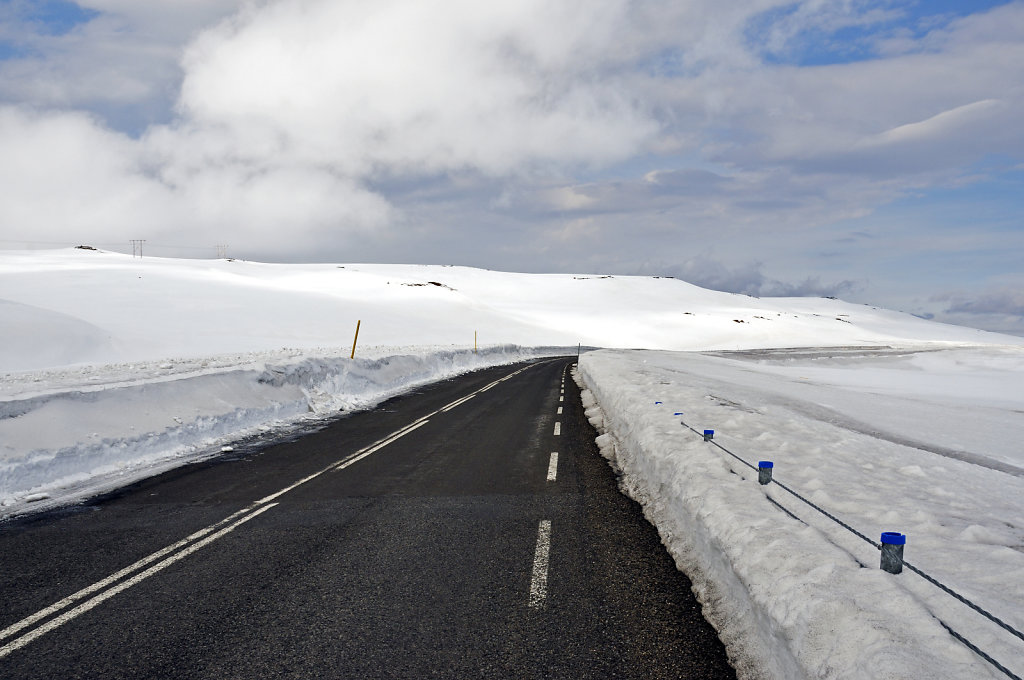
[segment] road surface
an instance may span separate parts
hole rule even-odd
[[[613,472],[597,452],[570,370],[571,358],[481,370],[392,399],[376,409],[337,419],[317,432],[249,454],[182,467],[77,507],[0,524],[0,678],[609,678],[735,678],[716,635],[637,504],[618,493]]]

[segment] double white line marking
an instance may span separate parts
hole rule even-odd
[[[485,392],[501,383],[514,377],[531,366],[527,366],[516,371],[483,387],[472,393],[452,402],[431,414],[427,418],[441,412],[446,412],[468,401],[481,393]]]
[[[243,524],[276,506],[275,499],[332,470],[342,470],[365,458],[424,425],[436,414],[448,411],[531,367],[526,366],[417,420],[370,445],[262,499],[216,523],[204,528],[45,608],[0,631],[0,644],[9,639],[0,649],[0,659],[25,646],[120,593],[225,536]],[[25,630],[49,618],[45,623],[19,636]]]
[[[259,507],[251,506],[199,531],[176,543],[152,554],[100,581],[79,591],[12,625],[0,632],[0,642],[48,617],[63,611],[59,615],[40,626],[0,647],[0,659],[97,606],[104,601],[151,576],[229,533],[239,526],[268,510],[277,504],[267,504]],[[71,609],[66,609],[83,598],[85,601]],[[153,562],[157,563],[143,571],[139,571]]]

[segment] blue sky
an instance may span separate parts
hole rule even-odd
[[[761,56],[769,63],[815,66],[847,63],[880,57],[877,41],[888,37],[905,36],[915,39],[921,39],[937,28],[948,26],[951,21],[1007,4],[1010,0],[924,0],[896,2],[882,0],[873,2],[847,3],[860,6],[861,11],[844,22],[841,17],[832,17],[832,23],[822,16],[821,23],[811,23],[789,37],[783,48],[775,50],[758,42],[757,35],[764,30],[795,19],[808,5],[803,3],[785,3],[754,18],[747,29],[747,36],[752,45],[760,49]]]
[[[1024,0],[756,0],[735,5],[708,0],[497,1],[483,4],[466,0],[276,0],[247,7],[241,0],[104,0],[60,1],[0,0],[0,180],[10,189],[0,207],[0,248],[87,243],[125,251],[131,238],[146,238],[154,255],[213,257],[218,244],[230,244],[230,254],[253,259],[454,263],[508,270],[673,275],[707,286],[751,294],[833,295],[968,325],[1024,333],[1024,60]]]

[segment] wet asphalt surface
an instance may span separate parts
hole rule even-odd
[[[96,583],[103,585],[0,640],[0,678],[733,678],[723,647],[692,596],[688,578],[679,573],[637,504],[619,493],[613,471],[598,454],[565,358],[479,371],[392,399],[374,410],[337,419],[319,431],[243,455],[186,466],[78,506],[0,524],[0,631]],[[341,469],[326,469],[426,416],[420,426]],[[538,581],[538,532],[544,521],[551,523],[545,575]],[[196,533],[201,534],[115,579],[107,577]],[[445,411],[437,410],[524,367],[522,372]],[[556,480],[548,481],[551,452],[559,453]],[[2,651],[33,631],[44,631],[17,649]],[[279,492],[320,471],[318,475],[284,493]]]

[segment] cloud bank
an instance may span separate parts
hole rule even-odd
[[[58,30],[38,24],[27,1],[17,0],[0,13],[0,113],[0,176],[8,195],[0,205],[3,242],[125,244],[130,237],[198,249],[231,242],[233,254],[268,259],[410,258],[508,268],[640,271],[653,263],[750,294],[846,294],[864,287],[849,281],[881,280],[869,242],[890,246],[929,238],[920,223],[887,230],[863,223],[885,206],[928,192],[1003,180],[1024,155],[1024,2],[985,2],[960,16],[931,14],[889,0],[758,0],[731,7],[711,0],[574,0],[471,2],[464,0],[273,0],[247,3],[240,0],[79,0],[77,18]],[[725,273],[703,272],[686,263],[708,248],[720,253]]]

